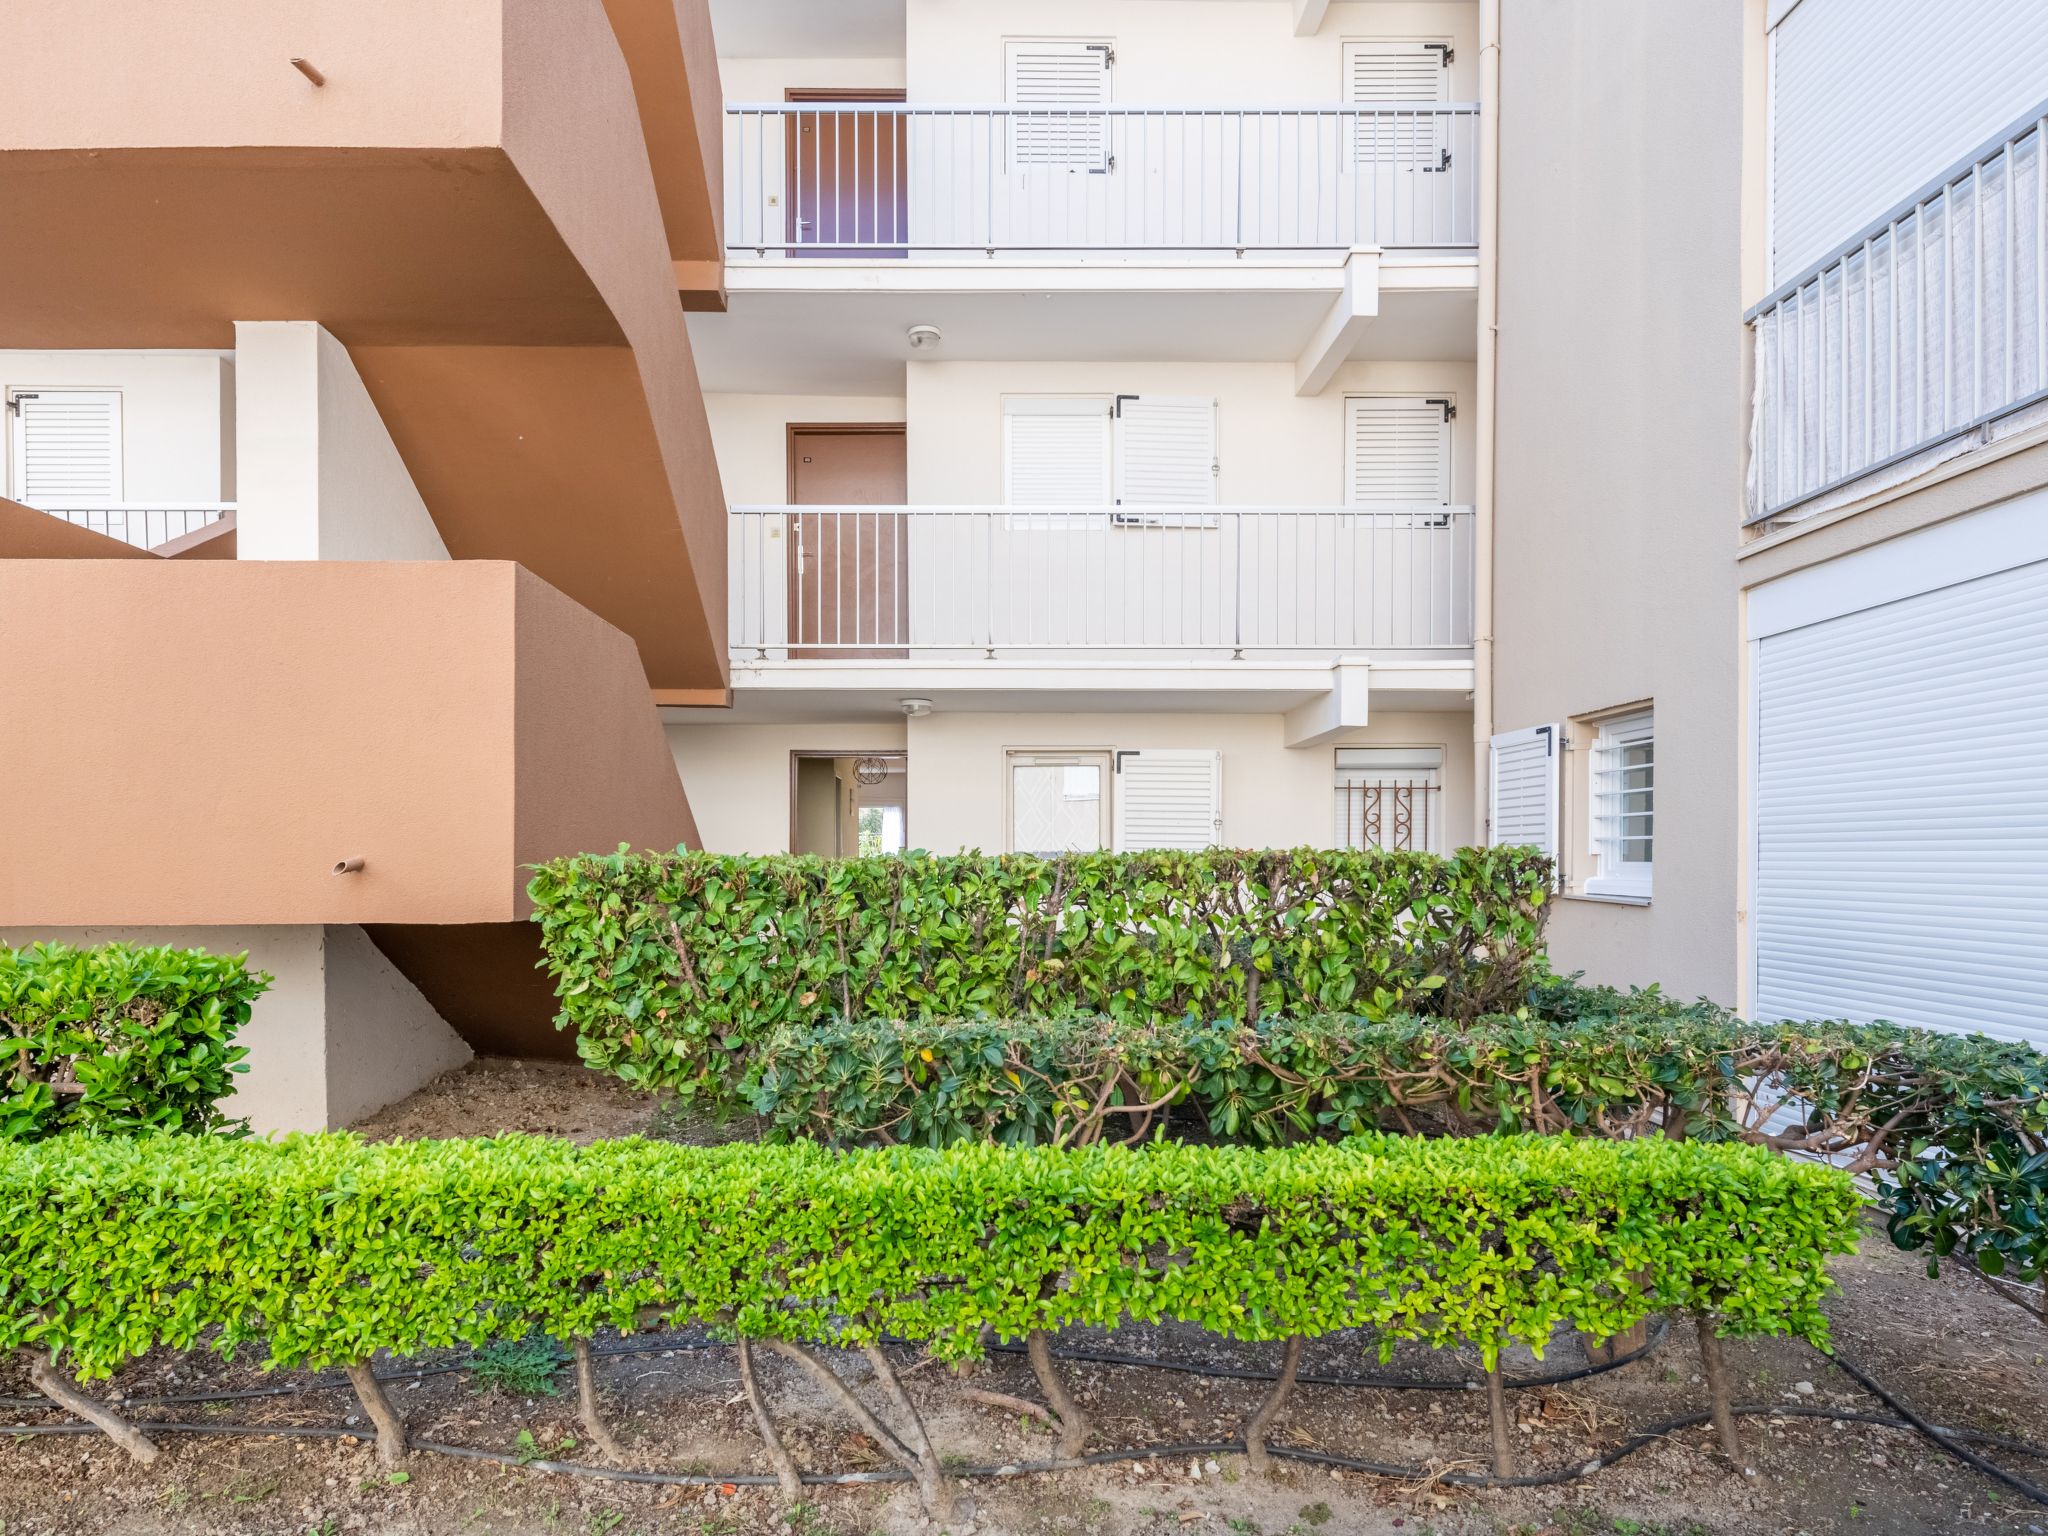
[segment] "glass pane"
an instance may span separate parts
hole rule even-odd
[[[1014,765],[1012,847],[1018,851],[1047,855],[1068,851],[1085,851],[1103,848],[1102,826],[1101,771],[1099,765]]]

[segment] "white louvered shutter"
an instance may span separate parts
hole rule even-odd
[[[1491,739],[1488,843],[1494,845],[1529,845],[1556,857],[1559,798],[1559,727],[1548,725],[1495,734]]]
[[[1393,503],[1449,505],[1451,498],[1451,431],[1446,404],[1419,396],[1361,396],[1347,399],[1347,500],[1353,504]]]
[[[2048,97],[2048,5],[2032,0],[1801,0],[1773,29],[1771,44],[1771,238],[1773,283],[1790,280]]]
[[[1755,1012],[1761,1019],[1842,1018],[1984,1033],[2048,1048],[2048,695],[2048,560],[2036,562],[1765,636],[1758,642],[1755,804]]]
[[[123,500],[121,397],[118,391],[58,390],[18,391],[10,401],[11,416],[9,492],[12,498],[34,506],[48,504],[78,507],[110,507]]]
[[[1037,167],[1092,171],[1107,169],[1107,120],[1100,114],[1072,109],[1105,105],[1110,101],[1111,51],[1108,45],[1066,40],[1014,40],[1005,44],[1006,100],[1014,110],[1010,116],[1010,152],[1014,169]]]
[[[1216,501],[1217,457],[1217,403],[1213,398],[1130,395],[1117,397],[1114,426],[1115,498],[1118,504],[1136,507],[1213,505]],[[1207,520],[1206,518],[1142,516],[1142,521],[1182,523]]]
[[[1004,498],[1012,506],[1108,506],[1112,499],[1111,403],[1108,397],[1015,398],[1004,401]]]
[[[1408,40],[1358,40],[1343,45],[1344,102],[1362,106],[1449,101],[1448,45]],[[1365,157],[1418,169],[1434,166],[1444,138],[1440,119],[1413,115],[1388,122],[1360,121],[1357,140]]]
[[[1219,752],[1172,749],[1117,752],[1114,797],[1114,833],[1116,850],[1169,849],[1194,850],[1217,845],[1222,839]]]

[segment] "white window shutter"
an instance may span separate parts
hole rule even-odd
[[[1560,727],[1547,725],[1496,734],[1491,738],[1488,842],[1492,845],[1533,845],[1555,859],[1557,852],[1557,830],[1559,803]]]
[[[1172,849],[1199,850],[1222,842],[1220,754],[1210,750],[1153,750],[1117,752],[1114,797],[1114,838],[1116,850]]]
[[[1004,400],[1004,501],[1011,506],[1107,506],[1112,499],[1111,402],[1107,397],[1015,398]]]
[[[120,503],[123,490],[120,392],[59,389],[18,391],[9,402],[12,417],[9,496],[26,504],[105,508]]]
[[[1010,114],[1012,166],[1100,170],[1107,169],[1107,121],[1101,115],[1071,110],[1108,104],[1110,95],[1112,49],[1106,44],[1066,40],[1012,40],[1005,44],[1006,100],[1012,108],[1027,109]]]
[[[1389,503],[1447,505],[1451,502],[1451,431],[1448,409],[1442,398],[1432,399],[1421,396],[1360,396],[1347,398],[1347,500],[1353,504]]]
[[[1449,101],[1448,45],[1434,46],[1415,40],[1357,40],[1343,45],[1344,99],[1347,104],[1366,106]],[[1400,116],[1389,123],[1360,116],[1356,131],[1361,157],[1412,169],[1433,168],[1436,154],[1443,146],[1444,124],[1436,117]]]
[[[1214,398],[1126,394],[1117,398],[1115,428],[1115,498],[1120,505],[1210,505],[1216,501],[1217,457],[1217,403]]]

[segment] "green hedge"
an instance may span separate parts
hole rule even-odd
[[[974,1354],[984,1325],[1011,1339],[1036,1328],[1173,1319],[1246,1340],[1372,1328],[1383,1341],[1475,1342],[1491,1363],[1506,1340],[1541,1349],[1561,1324],[1610,1337],[1657,1308],[1692,1308],[1720,1316],[1725,1333],[1792,1333],[1822,1343],[1828,1257],[1852,1249],[1857,1198],[1846,1176],[1749,1148],[1537,1138],[1454,1141],[1391,1137],[1273,1151],[1193,1146],[1016,1150],[982,1145],[837,1153],[813,1145],[698,1148],[631,1140],[580,1148],[541,1138],[372,1144],[333,1134],[277,1141],[68,1137],[0,1152],[0,1347],[43,1346],[84,1376],[102,1376],[154,1348],[236,1350],[260,1344],[269,1364],[319,1366],[541,1332],[566,1340],[633,1325],[646,1309],[751,1335],[846,1343],[903,1335],[946,1355]]]
[[[135,947],[117,943],[87,949],[44,943],[20,951],[0,947],[0,1140],[34,1140],[71,1130],[118,1134],[163,1130],[201,1133],[241,1127],[224,1116],[217,1103],[230,1094],[248,1051],[234,1042],[270,977],[246,970],[246,956],[219,956],[197,950]]]
[[[1679,1006],[1658,995],[1548,985],[1538,992],[1541,1009],[1471,1021],[1333,1016],[1259,1022],[1111,1019],[865,1023],[783,1027],[762,1042],[736,1095],[770,1138],[806,1137],[837,1145],[889,1140],[935,1146],[961,1140],[1073,1145],[1167,1134],[1274,1144],[1379,1130],[1458,1136],[1520,1130],[1630,1138],[1666,1133],[1816,1153],[1878,1176],[1895,1241],[1942,1256],[1959,1251],[1993,1274],[2037,1275],[2048,1265],[2048,1058],[2023,1045],[1884,1025],[1749,1024],[1707,1003]],[[1806,1105],[1796,1122],[1773,1129],[1773,1111],[1791,1094]]]
[[[1335,1011],[1379,1017],[1405,1012],[1464,1019],[1515,1004],[1543,969],[1541,933],[1551,865],[1533,849],[1466,849],[1449,858],[1410,853],[1297,850],[986,857],[975,855],[826,860],[816,857],[633,853],[569,857],[541,866],[529,885],[565,1027],[575,1027],[584,1061],[639,1085],[690,1093],[736,1081],[754,1047],[774,1028],[840,1019],[1108,1016],[1139,1020],[1187,1015],[1240,1019]]]

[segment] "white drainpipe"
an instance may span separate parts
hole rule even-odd
[[[1480,138],[1476,371],[1477,431],[1475,446],[1473,615],[1475,796],[1474,819],[1475,841],[1488,841],[1490,742],[1494,729],[1493,682],[1493,612],[1496,437],[1500,107],[1500,0],[1479,0]]]

